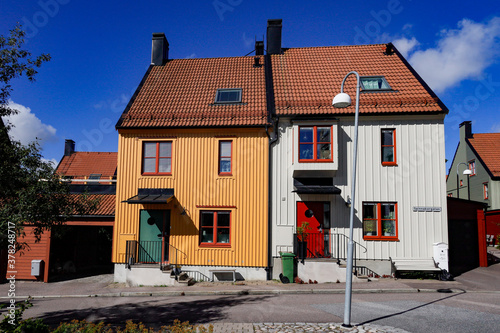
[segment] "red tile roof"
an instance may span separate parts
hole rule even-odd
[[[346,74],[351,71],[357,71],[360,76],[384,76],[394,92],[362,93],[360,97],[360,113],[396,113],[447,112],[446,108],[431,90],[416,77],[405,60],[396,53],[385,55],[386,44],[372,45],[321,47],[299,48],[286,49],[281,55],[272,55],[272,66],[276,111],[277,115],[336,114],[349,114],[355,112],[355,76],[350,76],[346,81],[344,90],[352,97],[352,106],[344,109],[334,108],[331,104],[334,96],[339,93],[342,81]]]
[[[117,128],[152,127],[168,127],[241,126],[261,126],[267,124],[265,72],[264,66],[254,67],[254,56],[246,57],[197,59],[172,59],[162,66],[151,66],[130,105],[125,111],[117,124]],[[242,104],[220,105],[214,104],[217,89],[224,88],[242,88]],[[259,56],[260,64],[264,65],[264,56]]]
[[[101,174],[102,178],[107,177],[111,177],[115,174],[117,166],[117,152],[75,152],[68,156],[64,156],[57,168],[56,172],[65,176],[71,176],[75,178],[82,178],[90,176],[90,174]]]
[[[473,148],[480,159],[482,160],[486,167],[494,177],[500,177],[500,133],[475,133],[472,138],[467,139],[470,144]]]
[[[116,194],[91,194],[87,196],[87,200],[98,200],[97,208],[93,211],[90,212],[86,215],[105,216],[115,216],[115,212]],[[71,194],[76,198],[84,194]]]

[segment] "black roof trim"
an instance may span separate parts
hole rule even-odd
[[[130,108],[137,97],[138,94],[142,88],[151,71],[153,67],[156,67],[154,65],[150,65],[147,70],[140,83],[127,105],[125,109],[119,119],[116,125],[115,124],[115,129],[121,128],[121,124],[123,123],[124,116],[128,113]]]

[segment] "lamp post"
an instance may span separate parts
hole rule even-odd
[[[457,198],[459,198],[459,166],[463,164],[464,166],[465,164],[466,168],[463,172],[463,175],[467,175],[467,179],[468,181],[467,185],[468,191],[468,200],[470,200],[470,194],[469,181],[469,177],[472,173],[472,171],[470,170],[465,162],[462,162],[457,165]]]
[[[359,74],[355,71],[351,71],[343,79],[341,87],[341,92],[335,96],[332,102],[332,105],[337,108],[344,108],[351,105],[351,99],[349,95],[343,92],[344,90],[344,84],[348,76],[352,74],[356,75],[357,80],[356,89],[355,125],[354,126],[353,157],[351,192],[350,218],[349,223],[349,236],[347,258],[346,279],[345,302],[343,327],[352,327],[351,322],[352,281],[353,269],[353,232],[354,214],[355,196],[356,174],[357,152],[358,123],[359,113],[360,80]]]

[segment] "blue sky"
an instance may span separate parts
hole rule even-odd
[[[18,22],[22,22],[28,34],[26,47],[34,54],[50,53],[53,59],[41,68],[34,85],[22,79],[13,82],[12,105],[22,112],[11,120],[17,127],[11,135],[25,143],[36,137],[41,138],[44,158],[60,162],[65,139],[74,139],[78,151],[117,151],[117,135],[114,126],[150,63],[152,32],[165,32],[170,44],[170,58],[242,56],[253,50],[254,38],[262,39],[266,31],[267,19],[283,18],[283,47],[296,47],[363,44],[393,42],[451,111],[445,122],[447,159],[452,160],[458,141],[458,126],[462,121],[472,120],[474,133],[500,132],[500,11],[498,0],[486,0],[476,4],[469,1],[425,1],[395,0],[373,1],[262,1],[258,0],[144,1],[4,0],[0,4],[0,34],[5,35]]]

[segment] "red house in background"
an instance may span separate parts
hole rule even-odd
[[[96,210],[85,216],[75,215],[63,225],[54,227],[50,230],[43,233],[38,243],[33,232],[33,227],[25,226],[24,230],[25,236],[18,239],[19,243],[26,243],[25,249],[16,252],[16,278],[22,280],[37,280],[46,282],[70,276],[82,276],[95,273],[112,272],[111,256],[112,240],[112,235],[115,213],[117,153],[113,152],[76,152],[74,140],[66,140],[64,154],[56,170],[62,178],[71,179],[70,190],[71,194],[76,196],[86,194],[92,199],[98,199],[99,203]],[[40,264],[40,270],[38,275],[31,267]]]

